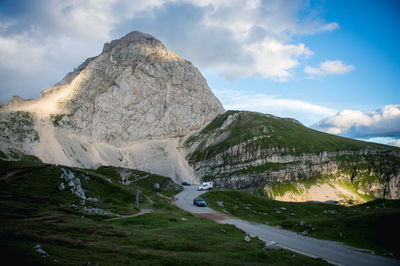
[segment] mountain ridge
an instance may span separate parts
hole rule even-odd
[[[294,186],[302,181],[318,176],[334,176],[338,181],[347,183],[355,193],[361,193],[391,199],[400,197],[400,149],[395,147],[359,141],[333,135],[310,129],[292,120],[254,112],[232,111],[227,111],[201,130],[196,132],[187,138],[183,144],[185,155],[190,165],[194,168],[195,174],[203,180],[213,180],[217,186],[236,189],[246,189],[263,188],[264,193],[268,195],[274,184],[292,182]]]

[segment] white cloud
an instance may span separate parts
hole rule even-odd
[[[266,41],[262,43],[258,43],[246,46],[245,49],[251,54],[254,59],[254,67],[245,72],[246,69],[243,69],[244,76],[250,76],[253,74],[257,74],[266,78],[269,78],[273,80],[286,81],[291,77],[291,70],[299,64],[295,57],[304,56],[308,56],[312,54],[312,52],[302,44],[294,45],[285,45],[276,41]]]
[[[41,46],[34,42],[27,34],[23,33],[23,34],[16,35],[11,37],[6,37],[0,36],[0,61],[3,67],[7,67],[7,68],[25,72],[31,70],[31,65],[39,66],[46,51],[44,46]],[[25,59],[22,62],[21,58]],[[25,63],[29,61],[29,64]]]
[[[294,118],[302,122],[303,124],[308,125],[315,121],[327,116],[334,115],[337,111],[330,108],[314,104],[299,100],[288,99],[272,95],[259,93],[255,94],[240,90],[212,90],[221,102],[226,110],[244,110],[272,114],[277,116]]]
[[[64,31],[64,35],[67,31],[71,35],[83,39],[87,39],[102,40],[111,38],[110,33],[114,25],[119,21],[119,17],[114,15],[111,11],[112,6],[118,1],[114,0],[91,0],[87,1],[81,0],[75,1],[50,1],[49,6],[49,15],[54,17],[54,22],[57,23],[59,28]]]
[[[372,142],[375,143],[379,143],[381,144],[395,146],[400,147],[400,139],[393,137],[366,137],[362,138],[355,138],[362,141]]]
[[[225,76],[231,79],[255,75],[271,79],[277,81],[287,81],[292,75],[293,69],[300,64],[298,58],[310,56],[313,52],[302,43],[293,43],[291,37],[294,35],[309,34],[326,31],[331,31],[339,27],[336,22],[326,24],[318,20],[312,20],[305,23],[299,23],[298,11],[304,7],[302,1],[269,1],[269,2],[254,0],[255,1],[222,1],[207,1],[207,4],[201,1],[192,1],[197,5],[210,7],[205,9],[204,18],[202,22],[206,28],[225,30],[232,35],[235,46],[240,49],[239,54],[243,54],[251,62],[242,62],[242,64],[232,64],[232,60],[226,60],[223,62],[216,62],[216,69],[224,73]]]
[[[331,31],[335,30],[339,28],[339,24],[335,22],[331,23],[330,23],[323,26],[322,29],[324,31]]]
[[[304,67],[304,72],[310,75],[310,77],[315,76],[327,75],[334,74],[339,75],[347,73],[352,71],[356,68],[354,66],[345,64],[341,61],[340,60],[337,60],[333,61],[325,61],[320,63],[318,68],[314,68],[309,66]]]
[[[22,8],[10,13],[13,17],[0,13],[0,75],[3,83],[0,102],[19,92],[23,92],[21,96],[31,95],[56,82],[87,58],[99,54],[104,43],[121,36],[133,30],[140,30],[151,34],[158,38],[171,49],[191,61],[202,70],[215,71],[230,79],[252,76],[259,76],[278,81],[286,81],[293,77],[294,70],[300,63],[300,59],[311,55],[312,51],[304,44],[294,41],[294,36],[335,30],[340,26],[335,22],[325,22],[318,18],[309,17],[305,20],[300,17],[313,12],[307,1],[293,0],[286,1],[276,0],[264,1],[254,0],[250,1],[240,0],[151,0],[147,1],[133,0],[45,0],[30,2]]]
[[[400,147],[400,139],[398,139],[392,144],[395,146]]]
[[[387,105],[381,109],[366,113],[355,110],[344,110],[333,116],[328,118],[325,118],[312,126],[316,128],[333,134],[338,134],[353,137],[369,137],[373,136],[392,137],[400,136],[400,105]]]

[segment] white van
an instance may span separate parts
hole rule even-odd
[[[209,190],[213,189],[213,182],[203,182],[199,187],[198,185],[197,190],[200,191],[205,190]]]

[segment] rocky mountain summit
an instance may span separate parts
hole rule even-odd
[[[51,115],[58,117],[57,124],[62,127],[71,129],[75,132],[110,144],[120,146],[132,142],[158,138],[182,136],[210,121],[217,115],[225,111],[218,99],[214,96],[200,72],[189,62],[181,58],[171,51],[167,51],[161,42],[150,35],[134,31],[119,39],[105,44],[103,51],[99,56],[88,59],[82,64],[53,87],[42,91],[41,98],[46,99],[58,94],[64,96],[55,103],[58,107]],[[21,102],[14,100],[16,106],[20,106]]]
[[[119,39],[105,44],[102,53],[98,56],[88,59],[53,87],[43,90],[40,98],[26,101],[17,96],[1,106],[1,125],[7,133],[1,136],[2,150],[17,149],[37,156],[48,163],[63,163],[67,165],[94,167],[103,164],[134,167],[170,176],[191,175],[177,170],[185,163],[165,161],[165,157],[178,161],[179,153],[176,149],[178,145],[178,138],[202,126],[224,111],[222,105],[209,88],[206,81],[197,68],[171,51],[167,51],[162,43],[150,35],[135,31]],[[30,120],[19,128],[9,125],[20,115]],[[161,169],[171,167],[171,164],[177,166],[167,171]],[[19,137],[23,132],[23,137],[29,133],[31,138]]]

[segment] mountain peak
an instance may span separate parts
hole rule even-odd
[[[130,143],[149,139],[182,136],[210,121],[218,115],[225,112],[221,104],[209,88],[206,81],[196,67],[173,52],[167,51],[164,45],[150,34],[134,31],[121,38],[105,44],[103,51],[100,55],[88,59],[54,86],[42,91],[41,98],[24,103],[18,103],[18,108],[35,113],[43,118],[57,115],[62,118],[58,122],[59,126],[94,140],[120,146]]]
[[[107,53],[108,52],[114,48],[118,47],[123,48],[127,47],[130,45],[146,45],[146,46],[164,50],[166,50],[164,45],[158,40],[152,36],[148,34],[137,31],[132,31],[123,37],[119,39],[114,40],[109,43],[104,43],[103,53]]]

